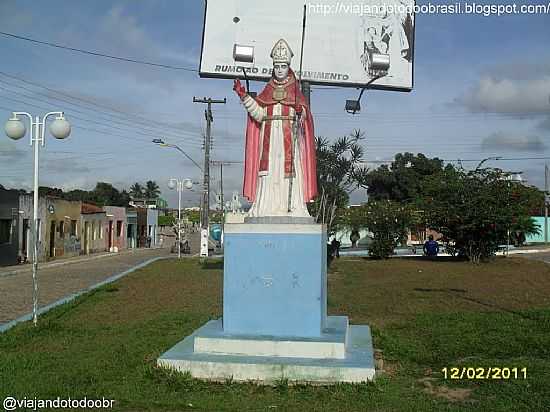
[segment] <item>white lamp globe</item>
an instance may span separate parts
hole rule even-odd
[[[168,183],[168,188],[172,190],[176,188],[176,181],[172,179],[170,179]]]
[[[26,128],[23,122],[16,118],[12,118],[7,121],[5,125],[5,132],[8,137],[14,140],[18,140],[22,138],[26,133]]]
[[[190,188],[191,190],[193,186],[193,182],[190,179],[186,179],[184,183],[185,187],[190,190]]]
[[[53,136],[58,139],[65,139],[70,135],[71,131],[71,126],[69,122],[62,116],[57,118],[51,123],[50,127],[50,131]]]

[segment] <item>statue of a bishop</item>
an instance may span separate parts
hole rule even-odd
[[[239,80],[235,80],[234,89],[241,99],[249,115],[247,120],[243,194],[253,204],[248,214],[249,217],[289,216],[296,217],[310,217],[305,204],[317,196],[316,155],[313,119],[305,98],[301,91],[295,75],[290,66],[293,53],[285,39],[279,39],[270,53],[273,60],[273,75],[264,89],[255,99],[248,95]]]

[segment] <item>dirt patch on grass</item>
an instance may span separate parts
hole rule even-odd
[[[423,387],[422,391],[427,394],[439,398],[452,402],[463,402],[469,400],[470,396],[472,392],[472,389],[460,388],[450,388],[444,385],[436,385],[435,382],[438,379],[427,377],[417,380]]]

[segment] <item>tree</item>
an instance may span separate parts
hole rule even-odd
[[[39,186],[38,192],[40,197],[41,196],[50,196],[54,197],[63,198],[63,190],[58,188],[52,188],[44,186]]]
[[[183,213],[191,223],[193,223],[198,224],[200,221],[200,211],[196,210],[185,210]]]
[[[145,198],[153,200],[158,198],[161,192],[159,187],[157,183],[154,181],[147,181],[145,185],[144,191],[143,193]]]
[[[443,161],[437,158],[431,159],[422,154],[415,155],[409,152],[397,154],[390,167],[386,165],[382,165],[378,168],[369,172],[366,177],[369,198],[375,200],[382,200],[387,199],[399,202],[411,202],[415,200],[419,193],[423,179],[429,176],[437,175],[443,171]]]
[[[369,256],[378,259],[386,259],[390,257],[398,245],[406,241],[408,230],[412,221],[412,208],[399,203],[387,200],[377,201],[370,200],[367,204],[357,207],[348,208],[342,218],[342,224],[353,230],[366,229],[372,232],[373,240],[369,247]]]
[[[143,197],[144,189],[142,185],[140,183],[136,182],[130,187],[129,192],[130,196],[135,199],[138,199]]]
[[[493,256],[501,244],[506,243],[511,232],[520,231],[531,233],[536,230],[530,217],[530,210],[542,203],[543,195],[537,188],[526,186],[511,179],[511,175],[499,169],[479,169],[468,171],[448,165],[442,173],[426,178],[422,183],[421,194],[416,202],[422,211],[426,226],[442,234],[450,250],[467,257],[470,261],[477,263]]]
[[[89,201],[90,201],[100,206],[127,206],[129,201],[129,194],[125,191],[121,192],[114,188],[112,184],[104,182],[98,182],[93,190],[89,194]]]
[[[344,208],[348,204],[350,193],[359,188],[366,188],[366,177],[368,170],[363,164],[364,151],[360,143],[364,139],[364,135],[360,130],[356,130],[348,136],[341,137],[331,144],[326,138],[318,137],[316,141],[318,188],[319,195],[314,202],[309,204],[310,214],[316,217],[317,222],[327,224],[329,234],[334,233],[334,225],[338,217],[337,210]]]

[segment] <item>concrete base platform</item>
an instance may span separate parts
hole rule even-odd
[[[345,359],[349,327],[349,322],[347,316],[332,316],[327,319],[327,328],[323,330],[319,338],[301,337],[280,337],[256,335],[237,335],[228,333],[223,330],[223,323],[221,319],[210,321],[201,328],[199,334],[194,337],[194,353],[203,353],[252,356],[267,356],[301,358],[312,358],[323,359],[328,358]]]
[[[315,217],[303,217],[281,216],[252,217],[246,216],[244,219],[244,223],[261,224],[315,224]]]
[[[328,317],[328,326],[334,325],[341,330],[332,329],[323,334],[322,338],[307,339],[299,338],[227,336],[220,329],[221,321],[210,321],[162,355],[157,361],[158,366],[183,372],[189,371],[193,377],[210,380],[221,381],[228,379],[239,381],[253,381],[270,384],[282,379],[287,379],[292,382],[305,382],[327,384],[342,382],[361,382],[373,380],[375,372],[371,332],[369,326],[347,325],[347,317]],[[341,328],[344,319],[347,331],[343,336]],[[272,353],[283,354],[287,356],[277,356]],[[345,347],[344,356],[340,350]]]

